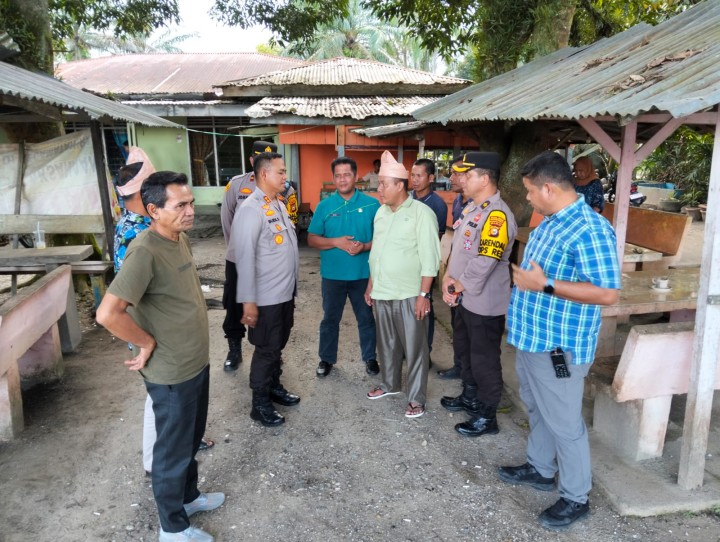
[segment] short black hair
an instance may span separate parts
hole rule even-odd
[[[354,159],[347,156],[340,156],[332,161],[331,166],[331,171],[334,176],[335,172],[335,167],[338,165],[350,165],[352,171],[354,175],[357,175],[357,164]]]
[[[151,202],[158,208],[164,208],[167,200],[167,196],[166,187],[171,184],[186,185],[189,183],[186,174],[169,171],[160,171],[152,174],[143,182],[140,192],[143,204],[146,210]]]
[[[256,179],[259,178],[259,174],[261,170],[269,167],[271,161],[275,159],[281,159],[284,157],[282,155],[276,152],[266,152],[254,156],[253,164],[253,168]]]
[[[142,162],[138,162],[130,164],[121,167],[118,172],[116,183],[118,187],[124,186],[136,176],[142,168],[143,164]],[[140,192],[134,192],[133,194],[123,195],[119,196],[124,200],[129,200],[135,197]]]
[[[550,151],[544,151],[527,162],[521,170],[521,176],[528,179],[534,185],[539,186],[545,183],[564,184],[574,187],[572,171],[566,159],[556,152]]]
[[[426,158],[422,158],[415,161],[414,166],[424,166],[427,175],[435,175],[436,171],[435,163],[431,160]]]
[[[377,165],[381,164],[381,160],[380,159],[376,159],[373,161],[373,165]]]
[[[497,170],[480,168],[472,168],[477,171],[479,176],[487,175],[496,188],[499,183],[499,173]]]
[[[142,168],[143,164],[142,162],[138,162],[126,165],[125,165],[120,168],[118,172],[117,181],[117,186],[123,186],[133,179],[139,172]]]

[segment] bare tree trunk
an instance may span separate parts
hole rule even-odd
[[[21,49],[21,54],[10,62],[35,72],[42,71],[53,74],[53,55],[48,0],[7,0],[7,11],[3,29],[11,36]]]
[[[569,42],[570,31],[577,6],[577,0],[540,0],[535,11],[535,22],[530,42],[534,52],[534,57],[544,56],[567,46]]]

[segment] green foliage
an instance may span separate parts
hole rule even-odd
[[[165,26],[169,23],[179,23],[179,17],[177,0],[49,0],[49,6],[51,17],[54,42],[59,43],[72,35],[74,26],[86,27],[95,30],[103,30],[112,29],[115,36],[120,37],[142,34],[149,34],[155,29]]]
[[[416,40],[425,52],[437,52],[447,63],[469,51],[476,57],[471,71],[466,65],[464,75],[471,74],[473,79],[482,80],[507,71],[540,55],[546,54],[566,44],[582,45],[619,32],[641,21],[654,24],[687,8],[701,0],[404,0],[360,0],[360,7],[372,13],[382,22],[407,28],[407,34]],[[307,56],[324,37],[321,29],[331,26],[339,19],[346,19],[355,0],[216,0],[213,15],[227,24],[245,27],[261,24],[273,31],[279,44],[285,47],[291,44],[295,53]]]
[[[215,4],[211,11],[211,15],[219,21],[231,26],[246,28],[259,24],[272,30],[277,37],[273,40],[283,48],[293,42],[301,43],[313,40],[317,29],[323,25],[328,24],[338,17],[346,17],[348,10],[348,0],[216,0]]]
[[[707,202],[714,137],[711,133],[703,133],[687,126],[681,126],[677,132],[662,144],[644,161],[639,166],[644,172],[644,176],[654,182],[663,182],[674,183],[676,187],[684,190],[681,200],[685,205],[694,206],[698,204]]]
[[[51,72],[52,66],[51,44],[47,6],[39,2],[28,5],[26,1],[20,0],[0,0],[0,20],[2,24],[1,30],[6,31],[21,51],[20,56],[9,59],[11,63],[33,71]]]

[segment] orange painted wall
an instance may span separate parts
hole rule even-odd
[[[336,144],[345,144],[345,155],[354,159],[358,165],[358,178],[373,170],[372,161],[381,157],[383,150],[389,150],[397,160],[398,144],[403,146],[403,164],[409,171],[417,157],[418,141],[414,138],[368,138],[348,131],[357,126],[346,126],[340,127],[325,126],[279,125],[279,143],[284,144],[299,144],[301,203],[309,203],[313,211],[320,199],[320,192],[324,182],[330,182],[332,178],[330,163],[337,157]],[[444,131],[438,130],[426,132],[426,148],[448,148],[477,149],[477,143],[472,139]],[[444,198],[446,194],[440,193]]]

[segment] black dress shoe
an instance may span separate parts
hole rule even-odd
[[[448,410],[453,412],[465,410],[469,415],[476,415],[480,414],[481,402],[476,399],[470,399],[462,394],[456,397],[444,396],[442,397],[440,402],[442,406]]]
[[[327,362],[323,361],[321,361],[318,366],[316,370],[316,375],[320,377],[325,377],[329,375],[332,369],[333,365]]]
[[[555,488],[555,477],[550,478],[544,477],[529,463],[518,466],[510,466],[500,467],[498,473],[501,480],[511,484],[515,484],[528,485],[536,489],[543,491],[553,491]]]
[[[464,410],[464,397],[461,395],[456,397],[447,396],[443,396],[440,401],[441,406],[450,411],[455,412]]]
[[[494,417],[487,418],[479,416],[467,421],[455,425],[455,430],[463,436],[472,437],[478,437],[487,434],[495,434],[499,433],[499,429],[496,418]]]
[[[294,406],[300,402],[300,397],[296,395],[291,393],[287,390],[281,385],[274,388],[270,388],[269,393],[270,399],[274,402],[284,406]]]
[[[589,513],[589,501],[585,503],[581,503],[569,500],[561,497],[556,503],[542,512],[539,516],[539,522],[544,527],[552,529],[561,529],[567,527],[579,519],[585,516]]]
[[[366,373],[370,375],[375,375],[379,374],[380,370],[379,365],[377,361],[373,359],[366,362]]]
[[[445,379],[459,379],[461,376],[461,369],[457,366],[453,366],[451,369],[437,371],[438,377]]]
[[[251,419],[258,421],[265,426],[277,426],[282,424],[285,422],[285,418],[274,409],[271,404],[269,405],[259,405],[253,406],[250,415]]]

